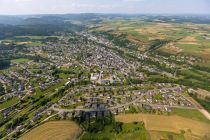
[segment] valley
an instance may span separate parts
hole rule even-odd
[[[170,17],[172,19],[178,19],[168,21],[166,17],[134,16],[123,17],[119,15],[93,15],[87,13],[86,17],[78,15],[78,19],[72,19],[71,15],[60,15],[23,20],[24,25],[7,25],[6,29],[15,28],[8,34],[2,29],[0,29],[3,33],[0,40],[0,139],[33,139],[35,134],[41,139],[98,139],[137,139],[141,136],[141,139],[195,139],[206,140],[210,138],[210,93],[210,57],[209,49],[210,25],[205,22],[197,23],[192,18]]]

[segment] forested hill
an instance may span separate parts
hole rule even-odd
[[[134,18],[143,19],[146,21],[150,21],[154,22],[158,21],[163,22],[168,22],[168,21],[176,23],[183,23],[187,22],[194,23],[205,24],[210,23],[210,19],[209,16],[202,15],[190,16],[174,16],[176,15],[170,16],[169,15],[165,16],[151,15],[149,16],[133,14],[129,15],[111,14],[94,14],[88,13],[90,14],[65,14],[57,15],[59,14],[51,15],[35,15],[13,16],[0,16],[0,39],[3,39],[15,36],[23,35],[30,35],[45,36],[52,35],[56,32],[80,31],[84,29],[87,24],[99,23],[101,21],[105,19],[129,19]],[[173,19],[172,21],[170,20]]]
[[[81,25],[76,25],[69,22],[65,22],[65,20],[64,18],[54,17],[43,17],[39,18],[29,18],[24,20],[18,25],[12,25],[0,24],[0,39],[9,38],[15,36],[23,36],[27,35],[42,36],[47,36],[52,35],[57,32],[63,32],[76,31],[80,31],[85,28]]]

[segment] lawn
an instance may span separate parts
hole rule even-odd
[[[69,74],[60,73],[59,76],[60,78],[64,79],[68,79],[70,77]]]
[[[64,80],[60,81],[60,82],[55,84],[43,91],[43,94],[44,92],[47,96],[50,95],[60,88],[64,86],[67,81],[68,80]]]
[[[79,126],[75,123],[70,121],[51,121],[53,122],[48,122],[33,129],[21,137],[19,140],[75,140],[81,132],[81,130]]]
[[[16,98],[11,99],[2,103],[0,103],[0,110],[3,109],[7,108],[14,105],[18,103],[19,99],[19,98],[16,97]]]

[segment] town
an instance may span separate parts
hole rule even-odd
[[[171,39],[155,39],[155,36],[148,33],[153,39],[148,41],[138,39],[138,34],[131,32],[133,28],[125,27],[121,31],[119,26],[128,26],[127,22],[134,26],[143,26],[152,24],[151,30],[154,31],[153,26],[161,26],[164,30],[166,23],[155,23],[160,20],[158,16],[154,21],[148,21],[141,16],[142,20],[136,20],[135,17],[113,17],[109,15],[99,22],[92,20],[88,20],[86,26],[70,24],[66,20],[65,23],[43,32],[37,29],[38,35],[17,35],[5,38],[0,40],[0,139],[17,139],[25,136],[41,126],[50,122],[62,121],[66,122],[74,122],[78,129],[78,137],[84,140],[86,135],[99,135],[106,130],[106,134],[117,136],[123,134],[131,134],[131,132],[140,130],[140,126],[134,129],[124,131],[122,126],[141,125],[141,131],[148,129],[148,135],[155,133],[162,133],[162,130],[155,131],[147,128],[149,123],[159,123],[158,117],[164,126],[168,119],[173,118],[166,125],[180,122],[187,122],[196,126],[192,127],[183,123],[183,127],[178,130],[170,132],[167,127],[167,138],[186,135],[198,138],[209,138],[208,130],[210,117],[209,112],[210,87],[209,85],[210,77],[209,70],[206,66],[208,63],[207,59],[199,55],[190,55],[184,52],[184,48],[179,48],[174,46],[175,43],[180,44],[187,41],[178,42],[183,36],[178,31],[179,27],[187,33],[191,33],[192,25],[184,24],[179,26],[173,23],[167,21],[167,27],[175,26],[179,36],[174,39],[174,35],[169,34],[165,35]],[[193,29],[194,33],[201,34],[206,31],[207,25],[194,24]],[[194,132],[198,125],[206,126],[202,129],[199,129],[200,134]],[[164,50],[170,48],[173,54],[169,54]],[[50,30],[57,30],[51,34]],[[151,121],[150,116],[156,118]],[[203,40],[208,39],[207,34]],[[139,117],[126,117],[131,115]],[[61,30],[61,26],[66,28]],[[101,126],[101,120],[104,126]],[[104,139],[110,139],[105,136]]]
[[[137,113],[144,112],[158,114],[170,114],[174,108],[189,109],[200,109],[200,106],[194,103],[192,97],[187,96],[188,90],[187,86],[181,85],[177,83],[163,82],[157,82],[148,76],[157,74],[169,77],[177,77],[176,71],[170,71],[170,69],[177,69],[184,64],[192,65],[196,61],[200,61],[199,59],[184,57],[173,57],[168,58],[155,54],[149,53],[140,54],[130,51],[128,57],[132,56],[139,61],[128,59],[123,54],[119,54],[106,47],[108,45],[122,50],[122,48],[115,46],[113,43],[102,36],[96,36],[87,32],[68,34],[61,33],[56,39],[56,43],[49,41],[24,48],[17,53],[21,56],[24,51],[29,55],[25,58],[17,58],[12,61],[10,70],[1,73],[0,78],[1,85],[4,89],[0,98],[0,102],[5,105],[0,107],[1,119],[1,124],[6,126],[5,133],[8,135],[26,131],[31,127],[35,126],[56,116],[63,118],[79,117],[86,114],[93,118],[97,116],[104,116],[112,114]],[[10,117],[27,113],[31,117],[21,118],[27,120],[26,124],[17,123],[16,125],[11,127],[7,122]],[[157,63],[165,66],[160,68],[152,63]],[[1,50],[1,54],[7,53],[7,50]],[[14,49],[10,53],[15,53],[18,51]],[[151,61],[151,63],[144,63],[147,61]],[[7,102],[12,105],[6,105]]]

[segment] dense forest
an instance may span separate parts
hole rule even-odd
[[[58,25],[52,24],[46,24],[28,25],[20,25],[16,26],[10,25],[1,25],[0,28],[0,39],[11,38],[9,37],[20,36],[32,35],[35,36],[48,36],[52,35],[57,32],[67,32],[73,30],[81,30],[82,28],[82,27],[75,25],[74,25],[70,23],[65,23],[61,24],[56,24]]]
[[[84,27],[80,25],[76,25],[69,22],[65,22],[65,19],[60,17],[48,16],[44,16],[46,17],[34,18],[28,18],[21,22],[21,24],[17,25],[0,24],[0,39],[10,38],[16,36],[24,36],[28,35],[41,36],[49,36],[54,34],[57,32],[63,32],[76,31],[80,31],[85,28]],[[1,20],[0,22],[1,24]]]

